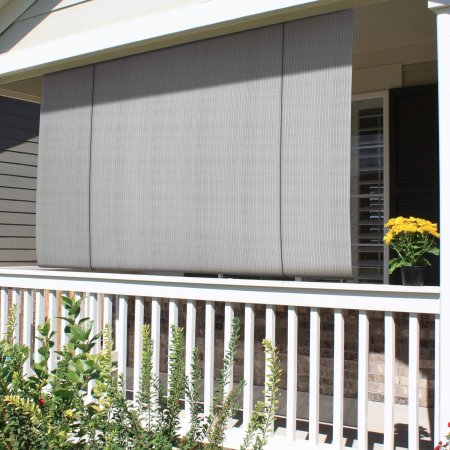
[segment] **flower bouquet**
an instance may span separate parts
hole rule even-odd
[[[400,216],[389,220],[385,225],[388,230],[384,238],[384,242],[391,247],[398,255],[389,261],[389,271],[391,274],[397,269],[403,267],[426,266],[431,266],[426,254],[439,255],[438,240],[440,236],[437,228],[437,224],[424,219],[411,217],[407,218]]]

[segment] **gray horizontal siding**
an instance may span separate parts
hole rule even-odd
[[[0,224],[0,236],[8,238],[11,237],[35,237],[36,233],[35,225],[20,225]],[[0,252],[1,254],[1,249]]]
[[[24,263],[28,264],[36,262],[36,224],[36,188],[38,141],[39,115],[40,109],[39,105],[12,99],[0,97],[0,264],[3,265]]]
[[[3,187],[0,191],[1,199],[6,200],[14,200],[34,202],[36,201],[36,191],[31,189],[20,189]]]
[[[40,106],[34,103],[26,102],[5,97],[0,97],[0,111],[10,114],[26,118],[32,118],[34,119],[39,116]]]
[[[36,250],[11,249],[3,249],[0,253],[0,262],[4,263],[7,262],[13,262],[34,263],[36,260]]]
[[[32,155],[25,153],[15,151],[11,151],[5,150],[7,151],[0,152],[0,163],[7,163],[22,164],[28,166],[32,166],[37,167],[37,155],[32,154]]]
[[[35,133],[38,128],[39,124],[39,118],[25,117],[18,115],[12,114],[8,111],[8,113],[0,112],[0,123],[4,126],[8,126],[27,129],[31,130]]]
[[[35,215],[36,207],[34,202],[26,201],[8,200],[4,200],[0,199],[0,212],[8,212],[31,213]]]
[[[38,147],[35,142],[28,142],[15,139],[11,139],[0,137],[0,151],[11,151],[23,153],[27,153],[37,155],[38,151]]]
[[[35,237],[0,237],[0,248],[7,250],[12,250],[16,249],[21,250],[36,250],[36,242]]]
[[[38,132],[32,129],[23,128],[4,125],[0,123],[0,138],[5,138],[14,139],[22,141],[34,142],[38,143]]]
[[[0,174],[7,174],[13,176],[25,177],[30,178],[36,178],[36,165],[27,165],[12,163],[8,163],[0,162]]]
[[[35,214],[25,213],[3,212],[0,211],[0,223],[2,224],[31,225],[35,225],[36,220],[35,219]]]
[[[29,189],[36,190],[36,178],[31,178],[16,176],[12,176],[8,175],[0,174],[0,187],[16,188],[23,189]],[[0,194],[1,196],[1,191]]]

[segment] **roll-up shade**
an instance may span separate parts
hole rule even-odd
[[[90,268],[101,270],[150,271],[284,276],[345,277],[351,274],[349,189],[352,22],[351,10],[220,37],[106,62],[45,77],[41,133],[39,177],[46,179],[38,183],[38,259],[39,265]],[[69,140],[75,132],[79,137],[74,143]],[[72,244],[79,239],[80,243],[75,250]],[[68,174],[60,166],[75,171]]]
[[[351,96],[353,21],[353,11],[347,10],[337,13],[324,15],[285,24],[284,32],[283,111],[281,159],[282,163],[282,180],[281,191],[283,267],[285,275],[320,276],[339,278],[351,277],[350,187],[351,135]]]
[[[94,268],[252,274],[281,274],[280,211],[279,195],[280,175],[279,143],[281,110],[281,86],[282,24],[270,27],[226,36],[148,53],[97,65],[95,71],[91,182],[91,263]]]
[[[44,76],[43,84],[38,161],[36,225],[36,239],[38,264],[42,266],[82,268],[90,268],[89,221],[89,199],[90,153],[93,77],[93,67],[90,66]]]

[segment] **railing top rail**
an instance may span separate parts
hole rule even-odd
[[[265,304],[327,308],[354,309],[374,311],[410,312],[434,314],[440,314],[440,287],[418,287],[366,284],[266,280],[148,275],[87,272],[78,272],[58,270],[11,268],[1,268],[0,273],[0,286],[20,288],[91,292],[136,296],[218,301],[227,302]]]

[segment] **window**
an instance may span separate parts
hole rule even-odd
[[[385,156],[387,152],[386,113],[387,95],[375,95],[368,97],[354,97],[352,104],[352,140],[351,197],[353,282],[360,283],[382,283],[388,281],[387,264],[388,253],[383,243],[384,224],[387,213],[387,160]]]

